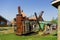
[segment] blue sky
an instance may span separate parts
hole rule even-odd
[[[16,17],[16,15],[18,12],[17,7],[18,9],[19,4],[21,6],[21,10],[23,10],[26,15],[29,16],[34,15],[34,11],[35,12],[39,15],[40,12],[43,11],[44,11],[43,15],[43,19],[46,20],[50,20],[54,17],[55,19],[57,16],[57,9],[51,5],[51,1],[53,0],[44,0],[46,1],[42,0],[0,0],[0,15],[1,15],[7,19],[7,20],[11,20]]]

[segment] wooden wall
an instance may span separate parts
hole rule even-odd
[[[5,18],[0,17],[0,27],[6,27],[7,25],[7,20],[3,19]]]

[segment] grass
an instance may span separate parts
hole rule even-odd
[[[24,35],[20,36],[16,35],[13,33],[3,34],[5,33],[0,33],[0,40],[57,40],[57,36],[55,36],[53,35],[57,33],[57,31],[55,29],[51,34],[44,36],[43,36],[39,34],[33,34],[25,36]]]
[[[0,39],[3,40],[57,40],[57,36],[51,35],[51,34],[46,36],[42,36],[38,34],[35,35],[31,34],[33,35],[21,36],[15,35],[14,33],[6,34],[1,34],[0,32]]]
[[[14,27],[0,27],[0,33],[6,34],[10,33],[13,33],[14,31]]]

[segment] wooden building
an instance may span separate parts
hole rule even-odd
[[[39,21],[43,21],[42,14],[43,12],[40,14],[39,17],[36,18],[36,16],[32,16],[32,17],[27,17],[26,14],[23,11],[22,12],[20,6],[18,6],[18,14],[16,15],[16,18],[13,19],[16,21],[14,22],[17,25],[15,26],[15,32],[17,35],[27,34],[27,33],[30,33],[33,32],[33,30],[39,27],[38,25],[40,24],[37,23],[37,21],[39,22]],[[35,26],[34,28],[33,26]],[[37,19],[39,19],[37,20]],[[39,20],[39,21],[38,20]],[[37,26],[38,26],[38,27]]]
[[[0,15],[0,27],[6,27],[7,25],[7,20],[3,17]]]

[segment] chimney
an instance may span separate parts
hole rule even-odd
[[[18,8],[18,14],[21,14],[21,9],[19,5]]]

